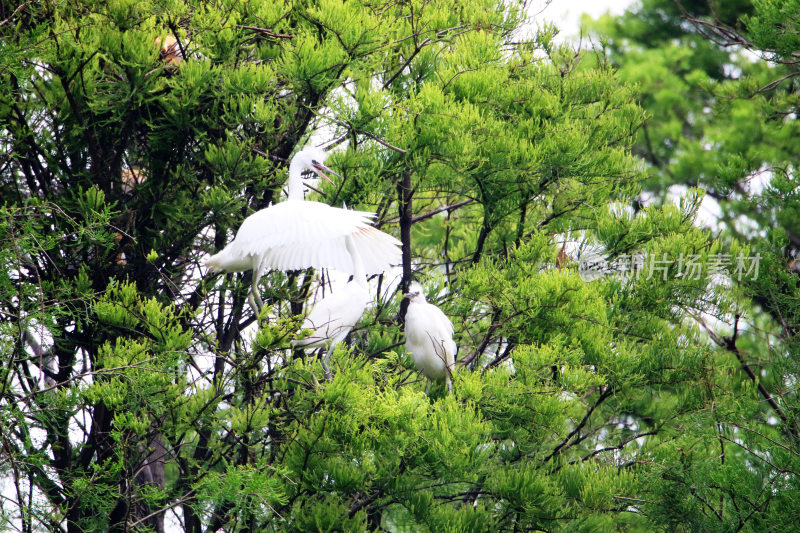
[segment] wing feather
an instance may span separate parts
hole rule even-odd
[[[224,257],[214,262],[224,266],[233,265],[242,269],[253,262],[253,258],[262,258],[259,262],[266,268],[288,270],[309,268],[334,268],[350,274],[354,273],[353,261],[345,246],[345,239],[350,236],[364,263],[364,269],[367,274],[380,273],[401,262],[400,241],[370,225],[374,217],[373,213],[336,208],[317,202],[291,200],[276,204],[255,213],[246,218],[233,241],[219,255]]]

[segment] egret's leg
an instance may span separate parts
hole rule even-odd
[[[454,367],[454,363],[452,364],[447,366],[446,369],[446,373],[445,377],[446,385],[448,392],[448,393],[452,393],[452,378]]]
[[[256,303],[252,289],[249,291],[248,298],[248,302],[252,309],[255,315],[258,316],[259,312],[259,309]]]
[[[260,296],[259,292],[255,283],[253,283],[249,292],[248,298],[248,302],[253,310],[254,313],[257,317],[263,307],[263,302]]]
[[[431,380],[426,378],[426,382],[425,393],[427,396],[429,393],[429,389],[431,381]]]
[[[257,314],[260,313],[261,309],[263,308],[264,304],[257,286],[255,286],[254,285],[252,294],[254,297],[254,299],[258,309]]]
[[[324,371],[326,379],[329,381],[333,381],[333,377],[328,365],[330,354],[333,348],[332,347],[325,350],[324,348],[323,354],[321,360],[322,367]]]
[[[263,304],[258,287],[258,283],[263,274],[264,269],[264,265],[259,265],[252,273],[250,294],[248,298],[248,301],[253,309],[257,317],[260,313],[261,309],[263,308]]]

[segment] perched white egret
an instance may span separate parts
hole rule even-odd
[[[312,201],[304,201],[303,194],[302,172],[307,169],[330,181],[325,172],[339,176],[322,163],[328,155],[322,149],[307,147],[294,156],[289,166],[288,199],[252,214],[243,221],[234,240],[221,251],[206,260],[210,272],[240,272],[253,269],[250,303],[257,313],[263,305],[257,287],[258,281],[268,269],[295,270],[310,268],[334,268],[344,273],[355,274],[354,261],[345,244],[345,239],[350,238],[353,248],[359,252],[365,272],[371,274],[383,272],[401,261],[400,241],[370,225],[374,213],[350,210]]]
[[[350,281],[314,304],[303,323],[302,329],[313,330],[309,336],[293,342],[294,346],[304,348],[314,348],[321,347],[325,349],[322,363],[326,376],[330,379],[331,375],[328,366],[330,355],[336,345],[343,341],[359,320],[371,300],[368,289],[367,280],[360,255],[351,237],[346,237],[345,241],[346,247],[352,257],[355,271]]]
[[[405,317],[405,346],[407,351],[411,353],[415,366],[429,381],[425,389],[427,393],[431,381],[445,380],[448,391],[452,391],[452,374],[454,370],[457,347],[453,339],[454,329],[453,325],[449,318],[436,306],[427,302],[420,284],[415,282],[409,288],[409,292],[406,296],[409,300],[409,305]]]

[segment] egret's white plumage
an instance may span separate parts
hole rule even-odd
[[[302,348],[314,348],[321,347],[325,349],[323,364],[326,374],[331,375],[327,364],[331,353],[337,344],[343,341],[359,320],[371,300],[365,273],[360,256],[352,238],[348,236],[345,240],[346,248],[353,258],[355,273],[350,281],[314,304],[303,322],[302,329],[313,330],[309,336],[293,342],[294,346]]]
[[[454,329],[453,325],[449,318],[436,306],[427,302],[421,287],[418,283],[412,283],[408,293],[409,305],[405,317],[405,346],[407,351],[411,353],[415,366],[428,380],[435,381],[445,380],[448,390],[452,390],[452,374],[454,370],[457,347],[453,339]]]
[[[400,241],[370,225],[373,213],[345,209],[303,199],[302,172],[306,169],[313,171],[329,181],[324,171],[336,174],[322,163],[328,154],[318,148],[304,148],[290,162],[287,201],[270,206],[251,215],[243,221],[234,240],[221,251],[206,260],[210,272],[239,272],[254,269],[251,295],[261,307],[261,301],[256,289],[258,280],[268,269],[291,270],[310,268],[334,268],[345,273],[355,274],[355,266],[352,254],[347,251],[346,240],[359,252],[365,272],[370,274],[383,272],[401,261]]]

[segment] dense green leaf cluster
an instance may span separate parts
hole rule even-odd
[[[706,191],[713,219],[703,221],[716,227],[723,244],[717,251],[730,259],[740,253],[759,258],[758,275],[732,276],[717,291],[718,301],[705,310],[710,317],[697,317],[716,347],[710,385],[714,426],[697,421],[683,437],[681,461],[667,460],[660,494],[674,493],[669,500],[653,502],[652,510],[671,526],[706,531],[792,529],[797,510],[798,420],[798,322],[800,306],[796,257],[799,249],[796,162],[798,152],[796,27],[797,3],[767,0],[748,2],[680,2],[648,0],[618,18],[606,17],[592,23],[607,44],[611,61],[618,66],[620,77],[638,84],[639,100],[650,117],[641,130],[633,150],[646,161],[649,178],[643,187],[661,202],[667,188],[698,187]]]
[[[788,141],[769,154],[790,153],[792,121],[764,120],[761,137],[742,130],[773,101],[741,98],[741,86],[729,82],[724,52],[693,33],[702,58],[674,44],[684,34],[680,23],[651,32],[652,18],[624,18],[615,29],[644,44],[609,42],[610,56],[555,44],[551,27],[525,38],[525,3],[489,1],[135,1],[83,2],[56,0],[34,3],[0,2],[0,303],[0,419],[2,508],[0,526],[28,531],[440,531],[762,529],[788,527],[794,505],[797,429],[790,406],[765,405],[764,386],[775,404],[780,388],[794,389],[794,359],[777,351],[759,380],[742,358],[765,347],[755,332],[772,327],[781,312],[794,321],[797,278],[767,249],[785,245],[785,236],[773,230],[767,246],[716,238],[694,223],[703,197],[735,189],[742,169],[760,168],[773,133]],[[332,353],[333,380],[327,382],[316,354],[292,349],[309,294],[330,272],[271,272],[258,284],[267,305],[259,317],[245,305],[250,273],[206,275],[201,259],[226,245],[245,216],[281,199],[288,159],[300,146],[330,140],[329,164],[343,179],[308,194],[318,201],[376,212],[375,225],[403,241],[403,270],[371,279],[375,302],[346,342]],[[454,321],[460,361],[452,395],[435,386],[429,397],[403,345],[400,285],[422,280],[428,296]],[[759,278],[731,286],[706,267],[696,278],[668,258],[690,257],[701,266],[753,250],[764,254]],[[637,204],[645,173],[638,159],[651,136],[659,139],[646,186],[651,190],[678,182],[693,186],[678,203]],[[766,1],[745,14],[755,42],[787,60],[792,39],[770,41],[764,16],[782,11]],[[773,213],[787,228],[793,219],[779,204],[796,194],[788,171],[765,190],[761,224]],[[576,255],[580,249],[608,263],[641,260],[640,271],[610,271],[591,282]],[[708,322],[747,316],[748,326],[725,338]],[[716,161],[704,146],[679,140],[690,122],[695,141],[723,146]],[[738,66],[768,78],[777,70],[742,60]],[[688,86],[711,90],[705,100],[684,97]],[[723,93],[731,116],[715,122]],[[711,340],[733,339],[732,349],[716,350]],[[733,10],[722,19],[733,25],[741,12]],[[773,349],[795,351],[789,341]]]

